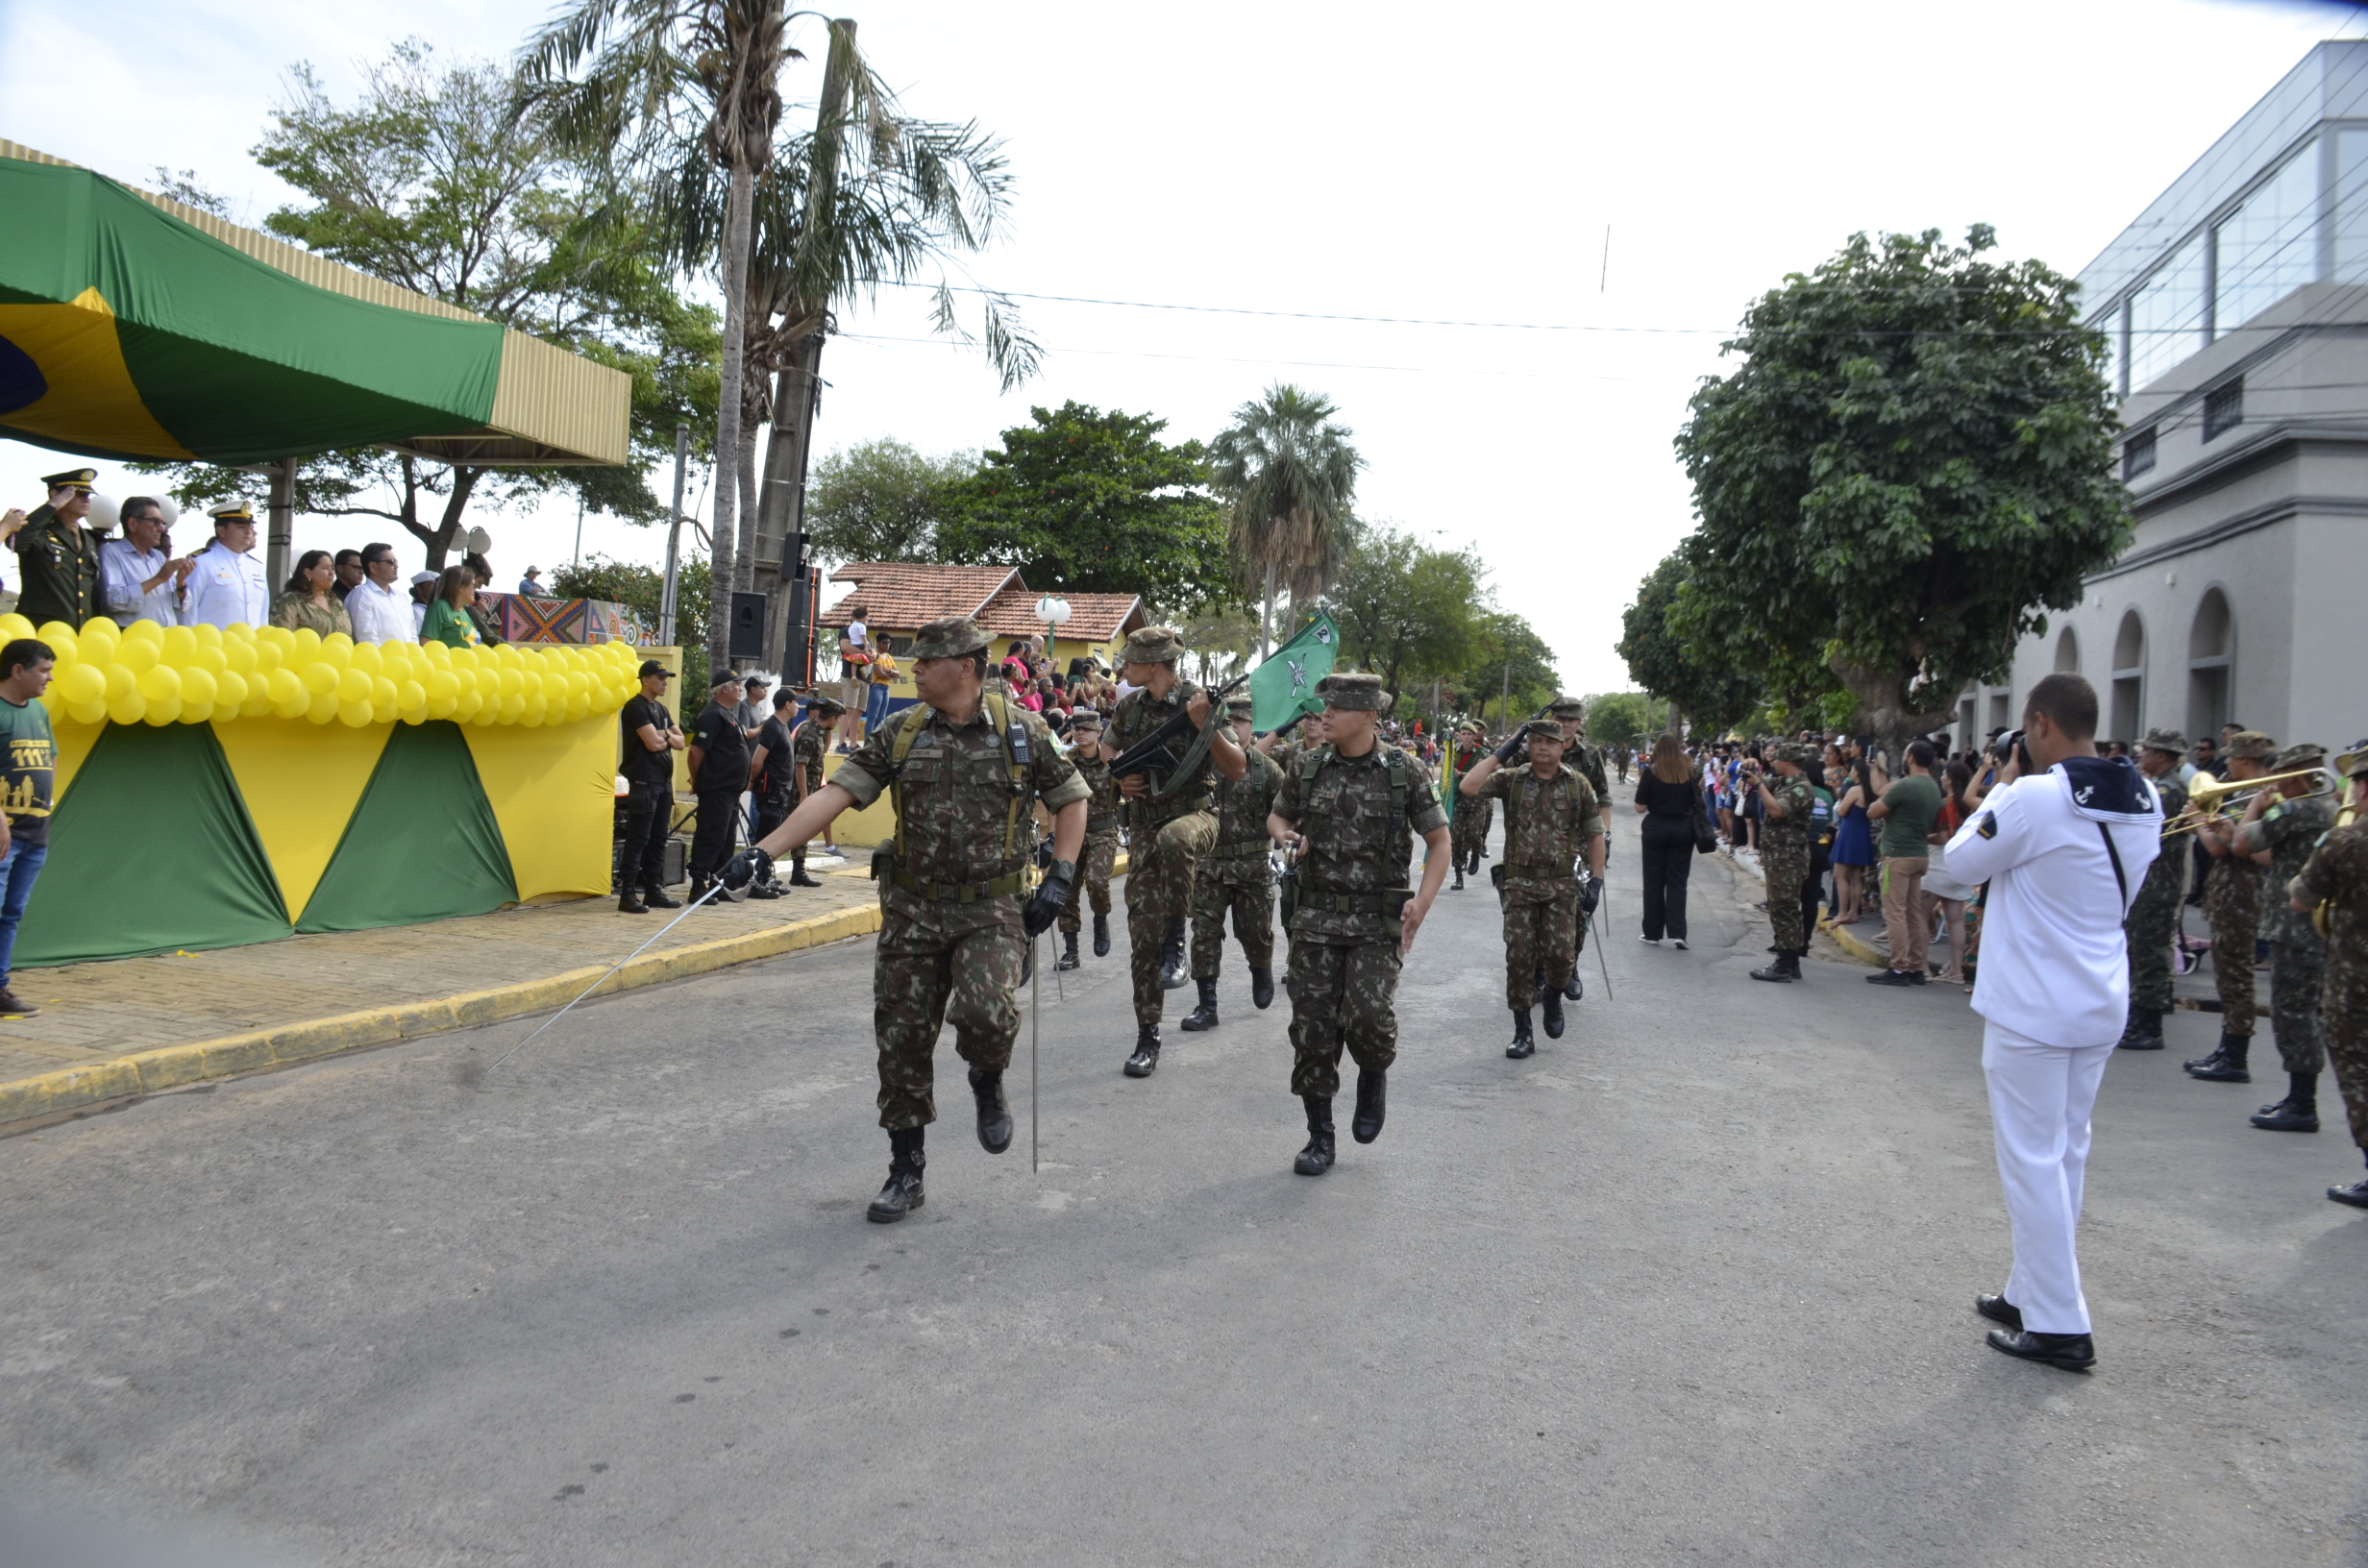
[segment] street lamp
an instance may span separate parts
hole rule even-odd
[[[1055,595],[1048,595],[1038,600],[1035,607],[1036,617],[1048,625],[1048,637],[1046,652],[1047,667],[1051,668],[1054,663],[1054,650],[1057,639],[1057,628],[1071,617],[1072,609],[1067,600]]]

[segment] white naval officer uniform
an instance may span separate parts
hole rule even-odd
[[[185,625],[210,625],[223,627],[241,623],[258,627],[264,625],[271,600],[262,565],[250,554],[234,551],[218,537],[195,557],[195,564],[187,579],[182,612]]]
[[[2126,1024],[2128,973],[2123,921],[2159,847],[2159,798],[2126,759],[2078,758],[1992,791],[1946,846],[1950,874],[1970,885],[1988,884],[1973,1008],[1986,1019],[1983,1061],[1993,1115],[1996,1152],[2011,1231],[2013,1264],[2003,1293],[2034,1334],[2085,1335],[2092,1329],[2080,1280],[2076,1245],[2093,1106],[2102,1077]]]

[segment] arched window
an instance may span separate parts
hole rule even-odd
[[[2054,673],[2079,674],[2080,658],[2078,638],[2075,629],[2067,625],[2061,630],[2057,642],[2054,663]]]
[[[2190,631],[2187,723],[2191,740],[2216,734],[2232,713],[2233,679],[2233,617],[2225,593],[2218,586],[2208,589],[2199,605]]]
[[[2125,614],[2116,636],[2112,662],[2109,732],[2106,739],[2122,740],[2134,746],[2143,731],[2146,639],[2143,622],[2134,607]]]

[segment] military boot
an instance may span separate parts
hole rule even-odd
[[[986,1072],[974,1068],[969,1073],[969,1081],[977,1104],[977,1131],[980,1143],[990,1153],[1001,1153],[1008,1149],[1013,1134],[1013,1119],[1004,1095],[1001,1071]]]
[[[1180,919],[1171,919],[1168,922],[1161,948],[1161,985],[1163,990],[1182,989],[1187,977],[1184,970],[1186,921]]]
[[[877,1223],[893,1223],[924,1205],[925,1130],[922,1126],[893,1130],[890,1135],[892,1157],[889,1178],[867,1211],[867,1218]]]
[[[1161,1044],[1159,1026],[1155,1023],[1139,1025],[1139,1037],[1134,1051],[1125,1062],[1123,1069],[1127,1076],[1141,1078],[1149,1077],[1157,1066]]]
[[[2124,1035],[2116,1044],[2119,1049],[2142,1051],[2162,1050],[2165,1044],[2161,1031],[2161,1013],[2133,1005],[2130,1009]]]
[[[1335,1131],[1332,1116],[1332,1098],[1328,1096],[1303,1096],[1310,1139],[1296,1157],[1294,1167],[1296,1173],[1309,1176],[1321,1175],[1333,1164],[1335,1157]]]
[[[1078,952],[1078,932],[1071,931],[1062,934],[1063,946],[1061,956],[1056,966],[1058,971],[1074,970],[1082,967]]]
[[[2206,1058],[2183,1063],[2184,1071],[2198,1080],[2221,1082],[2250,1083],[2249,1051],[2252,1037],[2233,1035],[2223,1030],[2217,1049]]]
[[[675,909],[681,907],[681,901],[672,897],[657,884],[650,884],[642,890],[641,900],[651,910]]]
[[[1196,978],[1195,983],[1197,989],[1198,1004],[1181,1020],[1181,1028],[1188,1032],[1197,1032],[1215,1028],[1220,1022],[1217,1004],[1217,978]]]
[[[629,914],[645,914],[649,912],[649,908],[636,892],[629,887],[621,893],[618,906],[619,912]]]
[[[1093,952],[1097,958],[1108,956],[1111,945],[1109,916],[1098,913],[1093,916]]]
[[[1582,1000],[1584,995],[1583,980],[1576,967],[1563,989],[1563,994],[1566,1000],[1576,1002]]]
[[[1776,956],[1768,966],[1749,971],[1752,979],[1779,983],[1788,983],[1800,977],[1798,968],[1789,950],[1770,949]]]
[[[1543,989],[1542,1013],[1542,1024],[1548,1038],[1560,1040],[1565,1032],[1564,992],[1560,987],[1549,986]]]
[[[1459,857],[1454,870],[1453,880],[1449,891],[1463,891],[1465,884],[1465,872]]]
[[[2285,1100],[2264,1107],[2249,1119],[2254,1127],[2268,1130],[2316,1134],[2319,1130],[2319,1120],[2315,1106],[2316,1073],[2289,1073],[2290,1090]]]
[[[1515,1021],[1515,1037],[1505,1049],[1508,1058],[1524,1059],[1530,1057],[1535,1050],[1530,1011],[1525,1007],[1513,1010]]]
[[[1270,1005],[1274,994],[1274,984],[1270,968],[1251,968],[1252,992],[1253,1006],[1262,1011]]]
[[[1386,1116],[1386,1071],[1360,1068],[1355,1110],[1352,1121],[1352,1136],[1360,1144],[1370,1144],[1380,1136]]]

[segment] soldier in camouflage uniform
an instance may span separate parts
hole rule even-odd
[[[1549,716],[1561,723],[1566,742],[1564,765],[1587,779],[1600,800],[1609,800],[1609,786],[1600,751],[1584,741],[1584,702],[1576,697],[1558,697],[1548,709]]]
[[[792,733],[792,769],[791,781],[794,802],[801,802],[821,790],[824,782],[824,765],[830,728],[844,710],[843,705],[830,698],[818,696],[809,700],[806,716]],[[809,876],[806,870],[807,844],[801,842],[792,853],[793,873],[789,885],[803,887],[820,887],[819,882]]]
[[[16,611],[37,626],[54,620],[77,628],[104,609],[100,582],[99,538],[83,521],[89,510],[96,470],[82,468],[45,477],[48,501],[28,514],[12,509],[0,518],[0,542],[17,553],[20,591]]]
[[[1087,818],[1087,788],[1034,712],[984,695],[987,637],[964,616],[929,624],[917,633],[910,657],[920,703],[877,727],[822,789],[801,800],[782,826],[728,862],[723,881],[735,889],[771,870],[772,857],[808,840],[845,810],[861,808],[891,791],[898,822],[892,850],[876,859],[883,916],[874,963],[880,1125],[890,1133],[890,1178],[868,1212],[873,1221],[897,1221],[924,1202],[925,1127],[935,1118],[932,1058],[942,1024],[950,1020],[976,1102],[978,1139],[992,1153],[1008,1148],[1013,1123],[1001,1084],[1021,1022],[1015,992],[1029,940],[1052,924],[1073,883]],[[1033,810],[1039,800],[1054,817],[1054,862],[1022,906],[1032,879]]]
[[[1566,765],[1566,742],[1559,724],[1530,724],[1496,753],[1480,758],[1458,781],[1459,807],[1485,799],[1504,802],[1506,831],[1498,873],[1506,952],[1507,1002],[1515,1017],[1516,1035],[1505,1053],[1514,1060],[1529,1057],[1535,1049],[1530,1012],[1533,1000],[1542,1000],[1545,1033],[1558,1040],[1564,1032],[1563,992],[1575,965],[1581,924],[1598,893],[1606,845],[1600,799],[1586,779]],[[1573,870],[1583,855],[1589,866],[1584,886]]]
[[[1449,840],[1446,819],[1428,774],[1417,758],[1379,740],[1378,718],[1388,702],[1377,674],[1335,672],[1319,682],[1316,694],[1326,701],[1325,744],[1295,756],[1277,795],[1269,832],[1296,857],[1297,904],[1290,919],[1289,992],[1292,1000],[1293,1092],[1303,1099],[1310,1138],[1294,1164],[1300,1175],[1320,1175],[1331,1166],[1336,1153],[1332,1111],[1344,1047],[1360,1066],[1353,1136],[1368,1144],[1379,1136],[1386,1113],[1386,1074],[1395,1058],[1394,991],[1402,962],[1445,878]],[[1411,834],[1424,840],[1426,855],[1420,891],[1405,889]]]
[[[2263,1130],[2316,1132],[2319,1126],[2315,1106],[2316,1081],[2324,1060],[2317,1020],[2328,947],[2307,915],[2294,911],[2283,896],[2265,897],[2264,932],[2271,943],[2272,1026],[2290,1086],[2286,1099],[2262,1108],[2250,1120]],[[2269,867],[2267,888],[2283,891],[2298,876],[2319,841],[2333,825],[2334,808],[2325,796],[2312,797],[2313,777],[2306,776],[2269,787],[2253,798],[2235,833],[2234,847]],[[2306,744],[2290,746],[2273,761],[2272,773],[2320,768],[2326,756],[2325,747]]]
[[[1165,991],[1184,984],[1184,944],[1196,870],[1217,838],[1213,793],[1217,778],[1241,779],[1247,767],[1242,751],[1220,721],[1196,764],[1183,768],[1193,740],[1190,731],[1171,746],[1176,764],[1119,779],[1127,831],[1129,870],[1125,893],[1138,1040],[1123,1070],[1130,1077],[1148,1077],[1157,1066]],[[1137,688],[1119,700],[1105,739],[1114,756],[1122,754],[1178,714],[1187,715],[1195,731],[1210,727],[1209,697],[1177,669],[1186,645],[1174,629],[1161,625],[1132,632],[1120,656],[1126,681]]]
[[[2308,859],[2294,885],[2283,891],[2294,914],[2329,905],[2328,948],[2319,1017],[2323,1041],[2336,1077],[2356,1145],[2368,1153],[2368,822],[2357,820],[2368,804],[2368,739],[2335,759],[2336,772],[2345,777],[2352,823],[2332,829]],[[2368,1179],[2327,1189],[2331,1200],[2368,1209]]]
[[[1810,836],[1816,796],[1804,770],[1813,753],[1799,743],[1784,742],[1766,749],[1772,774],[1754,772],[1750,776],[1759,790],[1763,811],[1761,829],[1761,863],[1764,877],[1775,962],[1750,973],[1756,979],[1786,984],[1803,978],[1800,964],[1810,945],[1800,890],[1809,877],[1812,857]]]
[[[2155,857],[2124,921],[2129,979],[2128,1020],[2118,1047],[2127,1050],[2162,1050],[2162,1019],[2172,1008],[2172,945],[2177,935],[2189,857],[2183,842],[2165,841],[2166,847]],[[2165,822],[2180,816],[2186,807],[2186,793],[2177,773],[2188,745],[2183,732],[2158,726],[2145,732],[2136,757],[2141,772],[2157,792]]]
[[[1251,977],[1253,1006],[1262,1010],[1271,1004],[1274,879],[1267,822],[1282,774],[1280,767],[1252,747],[1253,699],[1246,697],[1228,701],[1228,718],[1236,740],[1244,751],[1247,766],[1242,780],[1221,780],[1217,786],[1218,832],[1214,845],[1196,872],[1192,931],[1191,970],[1197,992],[1197,1005],[1181,1022],[1186,1031],[1201,1031],[1218,1026],[1217,991],[1228,910]]]
[[[1451,817],[1451,854],[1453,862],[1453,891],[1462,891],[1467,870],[1476,876],[1493,817],[1493,798],[1475,798],[1463,796],[1460,787]],[[1457,775],[1465,775],[1489,754],[1482,732],[1477,724],[1468,724],[1454,736],[1448,765]]]
[[[2249,1083],[2249,1049],[2258,1020],[2254,951],[2261,919],[2265,871],[2255,860],[2232,851],[2235,821],[2224,818],[2197,828],[2197,840],[2209,859],[2203,905],[2211,932],[2211,961],[2222,1016],[2219,1045],[2208,1057],[2184,1063],[2184,1070],[2200,1080]],[[2272,738],[2259,732],[2242,731],[2230,738],[2226,750],[2229,781],[2239,782],[2263,776],[2278,749]]]
[[[1085,842],[1079,864],[1080,876],[1058,919],[1064,946],[1056,968],[1069,971],[1081,967],[1077,949],[1084,903],[1090,899],[1094,921],[1093,952],[1098,958],[1107,956],[1110,946],[1111,881],[1119,841],[1120,818],[1118,789],[1107,769],[1115,754],[1102,747],[1104,724],[1099,713],[1080,708],[1071,718],[1070,734],[1073,744],[1071,759],[1090,792]]]

